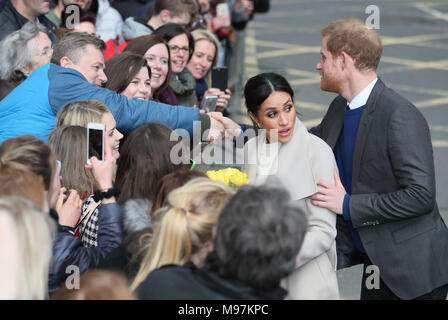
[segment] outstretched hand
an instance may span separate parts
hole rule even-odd
[[[347,194],[343,185],[339,177],[337,170],[335,168],[334,173],[335,185],[329,182],[324,180],[317,180],[317,193],[309,197],[313,205],[329,209],[335,213],[342,215],[343,211],[343,203],[345,195]]]
[[[224,138],[229,139],[234,139],[238,137],[241,134],[242,130],[240,126],[232,120],[229,118],[223,116],[222,113],[218,112],[211,112],[210,114],[211,118],[216,120],[220,122],[223,125],[224,129]]]

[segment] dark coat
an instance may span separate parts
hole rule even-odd
[[[351,222],[359,234],[367,254],[373,264],[379,267],[381,278],[396,295],[403,299],[413,299],[448,283],[448,230],[440,215],[436,200],[434,161],[429,127],[421,112],[411,103],[386,86],[379,78],[369,97],[361,118],[357,134],[353,159],[352,180],[352,192],[349,203]],[[344,112],[348,102],[339,95],[331,104],[320,125],[310,130],[329,144],[333,151],[343,126]],[[352,258],[356,256],[356,250],[342,216],[338,216],[337,231],[338,268],[347,267],[356,263]]]
[[[285,298],[287,292],[279,286],[272,289],[259,292],[239,281],[222,278],[219,274],[212,270],[211,266],[207,263],[201,269],[196,269],[193,264],[189,263],[184,266],[172,265],[166,265],[150,273],[146,279],[139,286],[136,291],[139,299],[144,300],[227,300],[231,299],[246,300],[280,300]]]
[[[27,19],[18,12],[10,1],[8,1],[3,9],[0,13],[0,42],[5,37],[11,33],[22,28],[29,20]],[[38,17],[40,23],[42,23],[47,29],[47,33],[51,41],[54,43],[57,39],[55,34],[56,30],[56,26],[47,18],[43,15]]]
[[[147,212],[148,212],[152,205],[150,201],[146,199],[128,199],[123,206],[123,216],[124,238],[122,244],[107,254],[105,258],[100,263],[98,269],[112,270],[123,274],[127,277],[129,281],[132,281],[136,275],[140,267],[141,261],[146,253],[140,251],[147,243],[142,241],[141,237],[143,236],[152,234],[152,228],[151,219]]]
[[[84,247],[80,239],[74,236],[73,228],[64,226],[60,226],[56,237],[53,242],[53,254],[50,266],[49,281],[49,294],[51,295],[66,281],[67,277],[71,276],[75,273],[66,268],[72,265],[78,267],[80,275],[89,270],[97,268],[101,260],[113,249],[119,246],[123,238],[122,209],[120,205],[114,203],[99,205],[98,230],[98,247]]]

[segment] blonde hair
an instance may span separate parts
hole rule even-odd
[[[64,106],[58,114],[57,119],[56,127],[64,126],[78,126],[87,127],[89,122],[95,122],[100,123],[104,114],[111,111],[102,102],[95,100],[84,100],[86,101],[81,101],[69,103]]]
[[[203,29],[197,29],[191,32],[191,33],[196,44],[199,40],[206,40],[212,43],[215,47],[215,55],[212,64],[212,68],[216,66],[218,62],[219,58],[220,43],[219,42],[216,36],[211,32],[207,30]],[[207,75],[205,76],[208,87],[210,87],[212,82],[211,81],[211,74],[210,69],[207,73]]]
[[[92,172],[84,167],[87,157],[86,151],[87,147],[87,130],[85,127],[77,126],[64,126],[56,127],[50,135],[47,143],[48,143],[54,154],[62,163],[61,174],[63,178],[62,181],[62,186],[68,189],[73,189],[77,190],[81,197],[84,192],[93,192],[98,187]]]
[[[24,135],[18,137],[9,139],[3,142],[0,146],[0,167],[6,166],[17,169],[28,170],[42,177],[45,190],[51,191],[53,186],[53,176],[56,171],[56,160],[49,146],[44,143],[41,139],[31,135]]]
[[[213,181],[207,178],[197,178],[190,181],[183,186],[172,191],[167,197],[167,205],[156,211],[153,216],[153,223],[155,231],[139,270],[131,286],[132,291],[136,289],[146,278],[150,272],[164,265],[171,264],[183,265],[189,261],[193,255],[201,251],[212,239],[212,231],[217,222],[221,210],[233,194],[230,187],[219,182]]]
[[[37,205],[29,200],[23,198],[12,196],[0,197],[0,215],[8,221],[12,222],[11,228],[12,232],[16,239],[11,240],[19,245],[17,249],[19,254],[17,265],[19,278],[18,291],[14,299],[39,300],[47,298],[48,292],[48,278],[50,261],[52,256],[52,238],[55,233],[55,224],[47,214],[42,213]],[[15,261],[7,261],[11,264]]]
[[[42,177],[35,174],[32,171],[14,168],[7,165],[0,167],[0,196],[19,196],[30,200],[37,204],[42,208],[45,208],[45,192]]]

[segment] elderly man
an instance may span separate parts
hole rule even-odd
[[[21,29],[21,27],[29,21],[41,23],[47,28],[47,33],[53,43],[56,39],[55,32],[57,27],[47,18],[45,16],[50,10],[50,0],[9,0],[6,4],[4,8],[0,13],[0,41],[6,36],[14,31]]]
[[[360,299],[445,299],[448,289],[448,230],[440,215],[436,201],[435,179],[432,144],[428,124],[419,110],[411,103],[389,88],[377,77],[376,70],[382,54],[381,40],[375,31],[366,27],[361,20],[349,19],[332,22],[322,29],[321,59],[316,68],[321,74],[320,89],[340,94],[331,104],[320,125],[310,130],[333,147],[340,175],[335,173],[335,185],[326,181],[318,181],[318,192],[311,198],[314,205],[327,208],[338,214],[337,229],[338,268],[342,268],[364,262],[364,273]]]
[[[222,135],[224,128],[235,129],[240,129],[234,122],[227,118],[220,117],[219,121],[214,119],[212,114],[201,114],[197,108],[175,107],[151,101],[145,101],[137,99],[128,100],[125,96],[99,86],[108,80],[104,72],[104,62],[103,51],[105,47],[104,42],[95,36],[85,33],[69,33],[60,39],[55,45],[51,63],[44,66],[35,71],[32,75],[9,94],[5,99],[0,102],[0,143],[7,139],[25,134],[32,134],[46,141],[54,127],[57,113],[65,104],[82,100],[97,100],[102,102],[111,110],[117,123],[117,128],[124,133],[128,133],[137,127],[148,122],[161,122],[174,129],[181,128],[187,130],[192,137],[195,124],[201,124],[201,137],[214,140]],[[204,137],[202,133],[210,128],[208,137]]]

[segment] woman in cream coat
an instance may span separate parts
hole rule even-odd
[[[338,284],[336,274],[336,215],[329,210],[312,205],[308,197],[317,192],[316,182],[320,179],[334,182],[334,171],[337,167],[332,150],[323,140],[309,133],[306,128],[296,116],[293,99],[295,94],[286,79],[279,75],[272,73],[264,73],[249,79],[245,87],[244,92],[248,112],[256,127],[263,130],[259,131],[259,135],[249,140],[244,147],[244,160],[243,171],[247,173],[251,183],[257,184],[281,182],[301,208],[306,212],[309,222],[308,230],[298,257],[297,268],[291,275],[282,281],[282,286],[289,291],[288,299],[339,299]]]

